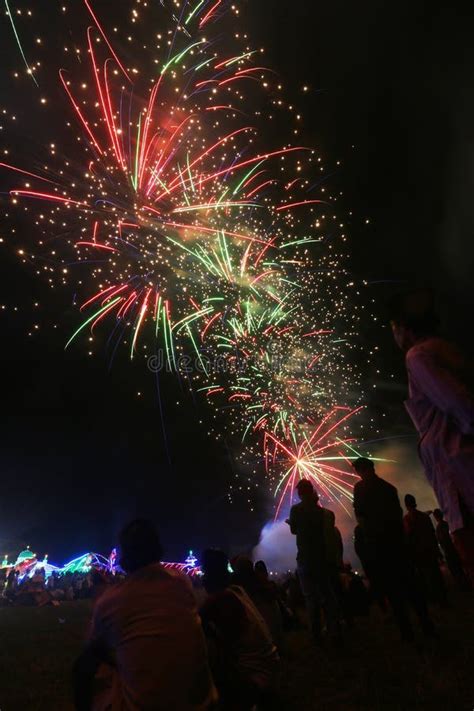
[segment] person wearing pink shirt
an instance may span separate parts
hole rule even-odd
[[[405,406],[419,434],[419,453],[427,477],[433,488],[441,508],[446,517],[455,545],[462,559],[465,570],[474,582],[474,401],[472,368],[463,354],[455,345],[437,335],[438,321],[434,310],[432,294],[426,290],[418,290],[396,298],[391,305],[391,324],[395,341],[405,354],[408,377],[409,393]]]

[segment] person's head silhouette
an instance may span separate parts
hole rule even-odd
[[[434,297],[431,290],[418,288],[396,296],[392,298],[389,304],[389,317],[395,342],[405,353],[417,342],[437,333],[439,320],[435,310]]]
[[[223,551],[215,549],[208,549],[203,552],[201,559],[201,565],[204,576],[203,580],[206,591],[210,593],[217,592],[225,589],[230,583],[229,558]]]
[[[404,498],[405,505],[407,510],[409,511],[416,510],[417,508],[417,504],[416,500],[414,496],[410,494],[406,494]]]
[[[157,530],[152,522],[142,519],[136,519],[124,527],[119,535],[120,557],[120,566],[128,573],[132,573],[137,570],[153,563],[159,562],[163,553]]]
[[[296,487],[300,500],[303,502],[312,500],[317,502],[319,500],[319,496],[310,480],[306,479],[301,479],[298,483]]]
[[[444,519],[444,515],[441,509],[437,508],[435,510],[434,508],[433,515],[434,517],[437,522],[442,522]]]
[[[375,476],[375,470],[374,463],[369,458],[361,457],[353,461],[352,465],[354,469],[360,478],[364,480],[370,479],[371,477]]]
[[[255,563],[254,569],[256,574],[259,578],[263,580],[267,580],[269,576],[268,570],[266,564],[263,560],[260,560]]]

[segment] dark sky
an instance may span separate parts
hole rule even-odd
[[[344,207],[354,212],[349,225],[354,276],[370,281],[370,292],[382,317],[385,296],[401,283],[430,282],[439,290],[446,331],[469,347],[474,292],[471,278],[474,253],[472,236],[474,171],[473,12],[456,1],[441,9],[431,2],[309,2],[305,0],[256,0],[245,4],[251,38],[266,48],[267,63],[279,72],[290,96],[297,98],[305,118],[305,132],[332,165],[341,159],[343,167],[329,178],[330,184],[344,191]],[[192,401],[172,378],[162,381],[160,398],[154,377],[140,365],[118,360],[110,371],[106,357],[88,358],[80,348],[64,354],[63,346],[75,319],[66,293],[52,301],[47,286],[21,264],[6,240],[1,246],[0,302],[9,307],[1,313],[3,396],[0,456],[0,544],[15,546],[26,543],[60,561],[88,549],[108,551],[121,524],[132,516],[145,514],[158,520],[168,557],[183,557],[188,547],[199,549],[205,545],[252,546],[269,512],[268,496],[254,493],[255,512],[249,513],[246,495],[236,494],[230,504],[227,494],[237,472],[230,446],[208,435],[203,406]],[[6,17],[0,17],[0,110],[7,106],[26,114],[34,87],[12,82],[11,69],[21,64]],[[381,381],[378,397],[368,400],[374,412],[388,411],[387,434],[411,432],[400,403],[404,391],[387,390]],[[381,347],[384,363],[382,382],[392,371],[403,384],[403,369],[386,330],[368,320],[361,328],[361,337]],[[32,340],[25,335],[35,319],[30,303],[40,301],[43,318],[53,319],[62,327],[41,331]],[[0,147],[40,140],[46,126],[38,125],[34,137],[0,135]],[[306,97],[296,90],[305,82],[312,88]],[[51,7],[53,0],[40,0],[35,6]],[[159,402],[164,410],[164,437]],[[59,111],[51,120],[63,119]],[[25,2],[11,4],[26,8]]]

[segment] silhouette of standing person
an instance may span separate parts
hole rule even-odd
[[[354,487],[354,508],[357,521],[364,535],[364,550],[366,559],[370,561],[370,574],[379,594],[387,598],[392,608],[403,638],[408,641],[413,640],[413,631],[408,612],[408,602],[414,607],[424,633],[428,635],[433,633],[433,625],[429,617],[425,599],[416,581],[413,567],[410,562],[405,544],[401,508],[396,488],[376,474],[373,462],[366,458],[359,458],[353,462],[353,467],[361,479]]]
[[[409,386],[409,397],[405,404],[419,435],[419,452],[427,477],[433,488],[441,508],[446,515],[449,528],[467,574],[474,582],[474,398],[472,386],[472,369],[460,351],[452,344],[437,336],[438,320],[434,311],[433,300],[431,292],[418,290],[394,299],[391,304],[391,324],[395,341],[405,354]]]
[[[292,506],[288,522],[292,533],[296,535],[297,551],[297,570],[309,618],[311,630],[315,641],[319,642],[322,636],[321,621],[321,611],[323,611],[329,636],[337,641],[340,637],[340,617],[338,571],[342,563],[340,559],[340,543],[335,530],[335,517],[333,512],[319,505],[319,496],[308,479],[301,479],[297,486],[300,503]]]
[[[407,513],[404,517],[403,522],[409,550],[423,586],[424,591],[428,599],[437,602],[443,607],[447,607],[447,597],[446,588],[439,564],[441,556],[433,525],[430,518],[429,514],[419,511],[415,497],[408,493],[404,498]]]

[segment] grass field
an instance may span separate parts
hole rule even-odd
[[[392,622],[382,620],[377,610],[373,610],[370,619],[360,621],[348,635],[343,650],[324,652],[314,649],[305,630],[298,630],[289,634],[283,663],[282,708],[291,711],[412,711],[472,711],[474,704],[474,595],[453,597],[453,609],[433,613],[439,629],[440,640],[423,646],[413,647],[401,644]],[[0,711],[70,711],[71,707],[69,677],[72,661],[79,650],[87,628],[91,608],[86,602],[72,602],[53,608],[0,608]]]
[[[7,608],[0,608],[0,711],[65,711],[73,708],[70,699],[69,676],[72,662],[80,649],[86,630],[91,611],[89,603],[83,601],[64,603],[57,607],[31,608],[27,607]]]

